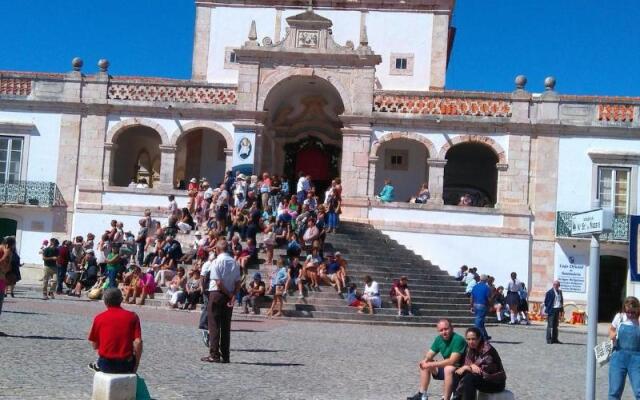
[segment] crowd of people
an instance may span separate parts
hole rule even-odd
[[[148,209],[139,221],[136,234],[125,230],[123,222],[114,220],[99,237],[91,233],[60,242],[55,238],[43,242],[40,252],[44,263],[42,298],[47,299],[63,294],[79,297],[84,289],[90,298],[99,298],[102,291],[116,286],[122,290],[124,303],[144,304],[146,298],[153,298],[158,287],[166,287],[165,296],[170,307],[193,308],[203,299],[202,270],[207,262],[211,262],[216,244],[224,238],[228,244],[228,250],[240,267],[242,275],[242,289],[238,294],[238,303],[250,305],[253,313],[264,294],[286,297],[298,291],[298,297],[304,297],[306,292],[319,290],[320,284],[330,285],[341,293],[347,284],[347,263],[338,252],[325,255],[324,242],[326,235],[336,231],[339,223],[342,187],[339,177],[333,180],[323,196],[317,195],[309,174],[300,173],[294,192],[289,190],[288,179],[267,173],[248,177],[241,173],[234,174],[228,171],[223,182],[213,188],[206,179],[192,178],[187,188],[188,200],[186,207],[180,208],[173,195],[168,196],[167,215],[153,216]],[[258,251],[264,251],[269,275],[265,282],[259,273],[248,279],[248,268],[258,263]],[[176,234],[193,232],[196,239],[191,248],[184,249]],[[286,257],[273,257],[276,247],[286,250]],[[281,308],[276,305],[271,314],[281,315]],[[253,286],[265,285],[264,291],[255,291]],[[153,217],[168,221],[163,225]],[[192,264],[186,272],[183,264]]]

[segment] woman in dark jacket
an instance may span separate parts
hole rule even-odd
[[[464,365],[454,372],[461,378],[457,388],[457,393],[460,398],[464,400],[475,400],[477,391],[479,390],[485,393],[497,393],[505,390],[506,376],[500,357],[495,349],[489,343],[484,341],[481,332],[477,327],[472,327],[466,330],[465,337],[467,344],[467,350]]]

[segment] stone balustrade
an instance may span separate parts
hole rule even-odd
[[[198,103],[222,105],[235,105],[237,102],[237,89],[234,87],[223,87],[203,84],[169,83],[130,82],[114,80],[109,82],[107,94],[108,99],[130,101],[157,102],[188,103]]]
[[[376,90],[370,106],[374,115],[389,119],[410,117],[418,120],[422,117],[435,117],[443,120],[493,121],[521,123],[539,123],[584,126],[613,127],[640,127],[640,97],[585,96],[561,95],[551,90],[538,95],[530,93],[521,88],[509,93],[461,91],[424,92]],[[153,106],[164,107],[168,102],[178,108],[201,107],[205,105],[218,106],[222,110],[235,110],[238,99],[237,86],[175,79],[110,76],[104,71],[94,75],[82,75],[78,70],[67,73],[48,73],[0,71],[0,98],[7,100],[27,101],[34,100],[78,102],[85,103],[102,103],[106,100],[112,104]]]
[[[511,103],[508,99],[494,98],[452,97],[440,94],[418,94],[414,95],[377,92],[374,97],[373,106],[373,112],[410,114],[454,116],[506,117],[511,117]]]

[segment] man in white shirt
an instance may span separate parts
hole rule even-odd
[[[364,278],[365,285],[363,295],[363,300],[367,303],[369,314],[373,314],[373,308],[381,308],[381,299],[379,291],[379,284],[375,281],[367,274]]]
[[[558,329],[560,314],[563,309],[563,299],[562,290],[560,290],[560,282],[555,279],[551,289],[547,291],[544,301],[544,308],[547,315],[547,325],[546,338],[547,344],[558,344],[562,343],[558,339]]]
[[[202,274],[209,277],[208,325],[209,331],[210,352],[209,356],[201,358],[202,362],[221,363],[228,363],[230,359],[230,331],[233,308],[236,299],[235,297],[240,288],[240,267],[227,251],[228,247],[226,240],[219,240],[215,248],[217,256],[213,262],[204,264]]]
[[[302,204],[306,197],[305,187],[309,186],[308,185],[307,179],[306,175],[302,172],[300,172],[300,174],[299,179],[297,183],[296,190],[297,200],[299,204]]]

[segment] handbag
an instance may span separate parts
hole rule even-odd
[[[613,341],[609,339],[598,344],[594,348],[595,356],[599,366],[601,367],[609,362],[613,351]]]

